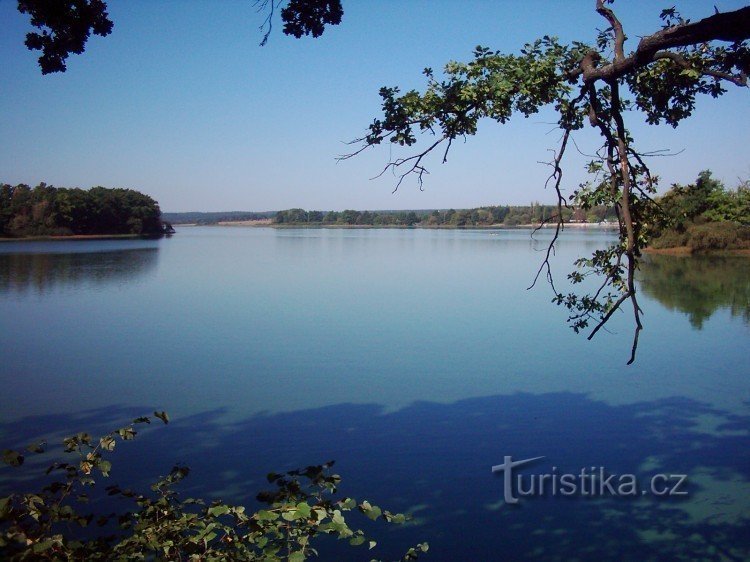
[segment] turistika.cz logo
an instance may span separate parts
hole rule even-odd
[[[687,474],[656,474],[641,482],[635,474],[609,474],[603,466],[584,467],[577,473],[561,473],[555,465],[551,472],[536,474],[522,474],[516,469],[546,458],[542,456],[514,461],[511,456],[505,456],[502,464],[492,466],[492,473],[503,474],[503,483],[504,501],[509,504],[517,504],[520,497],[544,496],[615,497],[629,497],[651,495],[659,497],[676,497],[688,495],[687,488]]]

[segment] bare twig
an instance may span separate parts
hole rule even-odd
[[[557,293],[555,289],[552,274],[550,260],[551,256],[554,255],[554,246],[562,229],[564,228],[562,214],[562,207],[567,205],[561,190],[561,184],[563,175],[563,171],[560,165],[562,159],[565,153],[571,133],[571,129],[569,128],[564,130],[560,147],[551,164],[553,171],[545,183],[545,189],[550,181],[554,180],[554,186],[557,197],[557,205],[558,211],[556,217],[556,226],[554,235],[547,248],[545,257],[538,269],[533,281],[527,290],[533,288],[536,284],[542,272],[546,269],[546,277],[554,292]],[[543,220],[538,227],[534,229],[532,234],[536,232],[545,224]]]
[[[414,173],[417,174],[417,180],[421,190],[423,183],[422,175],[429,173],[425,167],[421,165],[422,160],[440,144],[448,138],[441,137],[422,152],[408,157],[389,161],[380,173],[370,179],[379,178],[389,170],[395,171],[400,167],[406,164],[412,163],[405,172],[397,174],[398,180],[395,188],[392,193],[396,192],[405,178],[410,174]],[[447,155],[447,149],[444,157],[444,159]]]
[[[265,28],[266,30],[261,41],[260,46],[264,46],[267,42],[272,30],[274,11],[280,4],[282,0],[255,0],[253,5],[257,7],[257,12],[261,12],[266,10],[270,6],[269,12],[263,22],[259,27],[261,33]]]

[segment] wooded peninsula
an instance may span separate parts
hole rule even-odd
[[[13,185],[2,183],[0,187],[0,237],[64,236],[85,235],[114,235],[155,236],[173,232],[170,224],[163,221],[158,203],[149,196],[131,189],[96,187],[86,190],[78,188],[58,188],[42,183],[33,188],[25,184]]]

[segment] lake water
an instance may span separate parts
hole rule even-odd
[[[3,447],[25,445],[36,438],[81,430],[107,431],[153,409],[167,410],[174,421],[167,427],[150,428],[137,442],[118,447],[112,479],[127,485],[167,472],[176,461],[193,468],[185,488],[191,493],[248,504],[265,485],[264,474],[335,459],[342,492],[415,517],[400,528],[375,527],[376,551],[349,548],[331,557],[360,560],[397,558],[408,546],[427,540],[432,548],[424,560],[583,560],[750,559],[750,259],[649,257],[640,274],[644,328],[635,365],[628,365],[633,318],[621,313],[591,343],[565,326],[566,311],[551,304],[552,292],[543,282],[528,292],[550,233],[530,237],[530,231],[309,230],[186,226],[171,239],[0,243],[1,388],[0,431]],[[504,477],[490,471],[509,455],[515,460],[545,457],[517,471],[521,474],[578,473],[585,467],[605,467],[607,474],[634,474],[645,482],[656,473],[687,475],[687,497],[523,496],[515,506],[504,502]],[[565,232],[553,262],[561,287],[573,261],[611,240],[611,233]],[[2,468],[3,488],[16,485]]]

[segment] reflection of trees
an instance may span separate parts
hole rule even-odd
[[[725,308],[731,311],[732,316],[739,316],[750,324],[750,259],[742,257],[694,256],[687,257],[663,255],[650,255],[642,261],[640,283],[645,294],[656,299],[668,308],[678,310],[687,314],[692,325],[700,330],[705,321],[718,309]]]
[[[23,293],[30,290],[41,293],[70,285],[89,284],[105,284],[113,282],[131,281],[153,269],[157,262],[157,248],[136,249],[101,252],[75,253],[46,253],[0,254],[0,293],[14,292]]]

